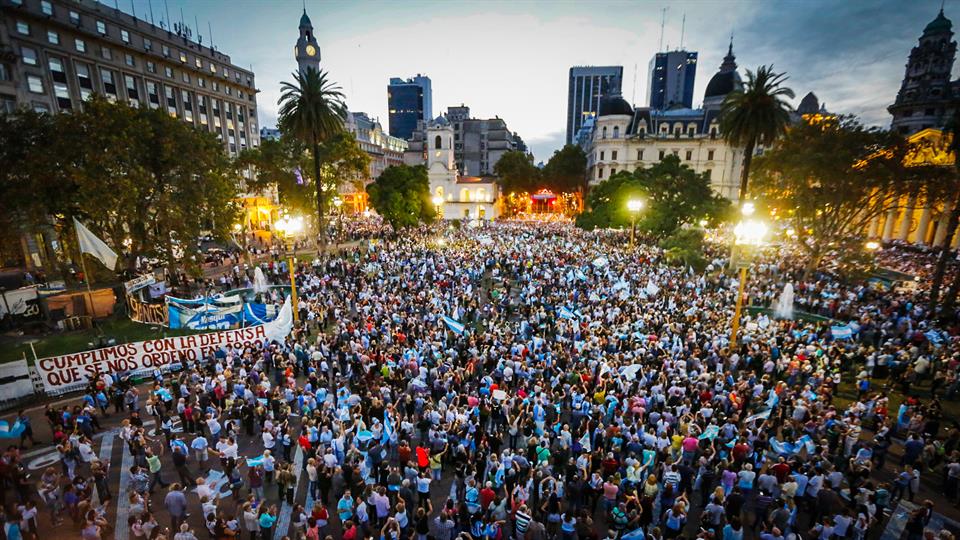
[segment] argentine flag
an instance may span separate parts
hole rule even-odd
[[[384,412],[383,421],[383,429],[381,441],[382,444],[387,444],[391,439],[394,433],[394,428],[389,416],[386,412]]]
[[[834,339],[848,339],[852,338],[853,334],[853,330],[847,325],[841,326],[835,326],[831,327],[831,334]]]
[[[26,427],[18,418],[12,426],[6,421],[0,421],[0,438],[18,438],[25,431]]]
[[[569,309],[565,307],[561,306],[558,313],[560,318],[567,319],[576,319],[577,315]]]
[[[448,316],[445,315],[441,317],[443,321],[447,326],[450,330],[457,334],[462,334],[466,328],[463,324]]]

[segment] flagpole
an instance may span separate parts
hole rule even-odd
[[[96,318],[96,312],[94,299],[92,295],[92,290],[90,286],[90,278],[85,263],[85,259],[84,254],[81,250],[80,255],[81,262],[81,266],[83,273],[84,279],[90,300],[91,310],[91,319]]]

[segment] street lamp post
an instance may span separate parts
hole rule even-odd
[[[435,212],[438,218],[442,218],[442,209],[443,199],[440,195],[436,195],[432,198],[432,202],[435,207]]]
[[[332,202],[334,206],[337,210],[338,214],[337,239],[338,245],[341,241],[342,233],[342,217],[343,213],[342,208],[343,200],[339,196],[335,196]]]
[[[631,215],[631,224],[630,249],[633,249],[635,244],[635,231],[636,219],[639,212],[643,207],[643,201],[639,199],[631,199],[627,201],[627,208]]]
[[[758,247],[762,245],[767,232],[767,225],[761,221],[748,219],[740,222],[734,229],[734,253],[743,255],[748,254],[747,250],[753,247]],[[736,265],[739,271],[739,283],[734,316],[731,327],[731,336],[730,340],[731,346],[735,346],[737,342],[748,269],[750,264],[749,257],[737,257],[736,258]],[[738,250],[743,250],[742,254]]]

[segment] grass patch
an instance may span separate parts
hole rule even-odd
[[[38,339],[33,345],[36,351],[37,358],[42,358],[85,351],[99,347],[100,333],[96,328],[55,334],[37,338],[29,336],[3,338],[0,342],[0,362],[16,361],[26,357],[29,363],[33,365],[34,359],[28,341],[32,339]],[[98,327],[105,338],[115,339],[117,344],[167,337],[200,333],[202,332],[185,329],[171,329],[156,325],[138,323],[125,318],[117,318],[97,322]]]

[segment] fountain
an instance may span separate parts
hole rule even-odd
[[[261,268],[259,266],[255,268],[254,275],[254,279],[253,290],[255,294],[264,294],[269,292],[269,284]]]
[[[794,313],[794,291],[792,283],[787,283],[775,306],[774,313],[775,317],[779,319],[793,319]]]

